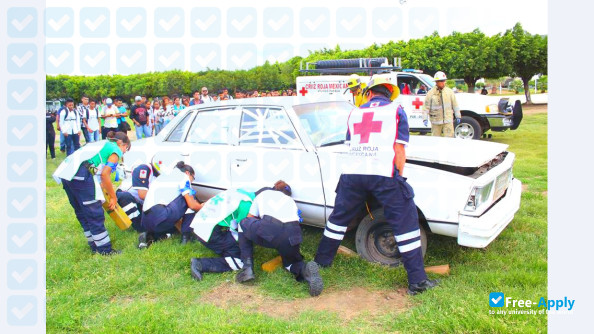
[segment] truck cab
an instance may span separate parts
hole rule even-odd
[[[298,95],[319,101],[329,96],[342,96],[345,100],[353,102],[353,96],[347,88],[347,83],[350,75],[354,73],[359,74],[362,82],[368,82],[372,75],[386,77],[400,88],[400,95],[396,101],[401,104],[407,114],[411,132],[417,132],[423,134],[431,132],[431,127],[423,124],[422,113],[426,94],[435,84],[433,78],[419,70],[411,69],[402,69],[398,66],[391,66],[386,58],[360,58],[358,59],[326,60],[310,63],[302,64],[300,71],[304,75],[297,77],[296,84]],[[466,93],[456,93],[456,98],[461,110],[462,118],[460,124],[455,126],[455,137],[465,139],[479,139],[489,131],[503,131],[517,129],[522,119],[522,106],[519,100],[510,101],[507,97],[496,97]]]

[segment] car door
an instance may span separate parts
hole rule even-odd
[[[197,192],[198,198],[204,202],[218,193],[231,187],[228,158],[230,151],[237,147],[241,110],[235,106],[220,106],[199,110],[185,138],[186,150],[185,154],[188,162],[195,170],[195,178],[193,185]]]
[[[422,114],[426,93],[417,94],[421,86],[425,84],[412,74],[401,74],[399,73],[397,77],[398,79],[398,85],[401,90],[400,101],[407,115],[410,129],[424,129],[429,128],[424,125],[422,119]],[[403,91],[409,93],[404,95]],[[404,86],[406,90],[402,90]],[[428,90],[427,86],[424,90]]]
[[[229,154],[231,182],[232,186],[255,190],[264,187],[272,187],[277,180],[284,180],[292,187],[292,196],[301,210],[304,221],[318,225],[325,215],[325,204],[318,160],[315,152],[307,149],[298,135],[292,122],[282,106],[243,106],[242,110],[238,148]],[[304,174],[305,166],[310,166]]]

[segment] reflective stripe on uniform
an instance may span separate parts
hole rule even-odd
[[[105,231],[97,235],[93,235],[93,238],[95,242],[98,247],[102,246],[110,242],[110,239],[107,231]]]
[[[326,228],[328,228],[334,231],[339,232],[346,232],[347,228],[347,226],[339,226],[328,221],[326,224]]]
[[[134,208],[137,208],[136,203],[132,203],[134,202],[130,203],[122,208],[124,212],[128,213],[128,211]]]
[[[74,175],[73,180],[83,181],[86,179],[83,177],[79,176],[75,176]]]
[[[106,236],[105,238],[99,241],[95,240],[95,243],[97,247],[100,247],[108,243],[110,243],[110,240],[109,236]]]
[[[286,270],[290,271],[290,269],[292,266],[292,264],[290,265],[284,268],[286,268]]]
[[[224,259],[232,270],[238,270],[242,268],[243,267],[243,263],[240,259],[231,257],[225,257]]]
[[[89,242],[93,242],[94,241],[92,235],[90,231],[84,231],[84,234],[86,238]]]
[[[415,238],[420,236],[420,229],[418,229],[413,231],[399,235],[396,235],[395,237],[397,242],[401,242]]]
[[[128,217],[131,219],[133,219],[139,216],[140,214],[140,213],[137,209],[135,212],[128,214]]]
[[[92,200],[90,201],[83,201],[82,204],[85,205],[89,205],[99,201],[100,200]]]
[[[344,234],[339,234],[328,231],[330,230],[325,229],[324,232],[324,236],[325,236],[332,239],[339,240],[343,240],[344,236]]]
[[[403,253],[411,251],[420,247],[421,247],[421,241],[419,240],[416,241],[402,246],[398,246],[400,253]]]

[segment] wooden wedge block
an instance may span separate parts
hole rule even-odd
[[[178,220],[175,224],[175,228],[181,233],[181,231],[182,219]]]
[[[281,256],[278,256],[266,262],[261,265],[262,269],[263,270],[267,272],[272,272],[274,271],[282,265],[282,260]]]
[[[342,254],[349,257],[357,257],[359,256],[358,253],[346,247],[341,245],[342,246],[339,246],[337,253]]]
[[[432,266],[428,267],[425,268],[425,272],[428,273],[432,273],[442,275],[449,275],[450,273],[450,269],[449,264],[445,264],[445,265]]]

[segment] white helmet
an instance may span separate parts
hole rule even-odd
[[[443,81],[447,79],[445,72],[439,71],[435,73],[434,78],[435,81]]]

